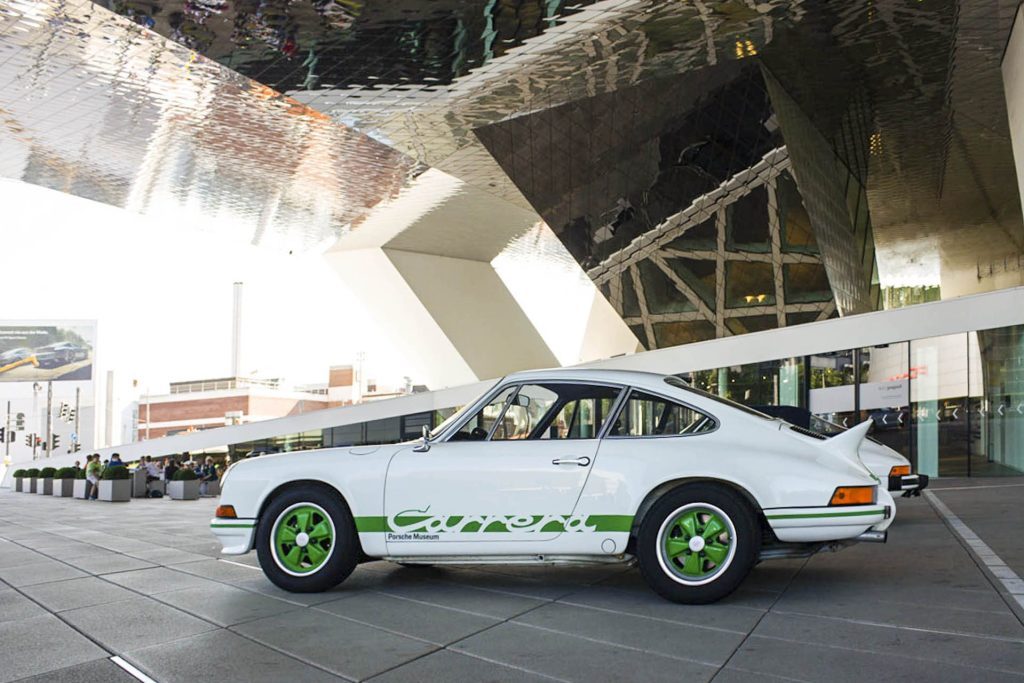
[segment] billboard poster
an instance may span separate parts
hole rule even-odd
[[[96,332],[95,322],[59,324],[0,324],[0,382],[83,381],[92,380]]]

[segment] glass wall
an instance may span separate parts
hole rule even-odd
[[[853,349],[831,350],[807,356],[681,374],[696,387],[751,406],[793,406],[804,408],[817,417],[847,428],[868,419],[872,420],[872,437],[908,457],[917,471],[934,476],[991,476],[1024,474],[1024,325]]]

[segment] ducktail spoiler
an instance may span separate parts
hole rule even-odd
[[[863,466],[859,456],[859,449],[867,434],[873,421],[869,419],[825,441],[820,441],[820,447],[836,453],[858,466]]]

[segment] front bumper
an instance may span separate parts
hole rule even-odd
[[[929,483],[929,475],[917,474],[912,473],[908,475],[888,476],[888,491],[894,492],[918,493],[926,488]]]
[[[222,544],[222,554],[233,555],[240,555],[248,552],[252,549],[257,519],[241,519],[213,518],[210,523],[211,530]]]

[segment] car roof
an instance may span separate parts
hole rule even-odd
[[[547,369],[523,371],[509,374],[503,380],[508,381],[549,381],[558,380],[603,382],[639,386],[663,386],[667,375],[649,372],[628,370],[582,368],[554,368]]]

